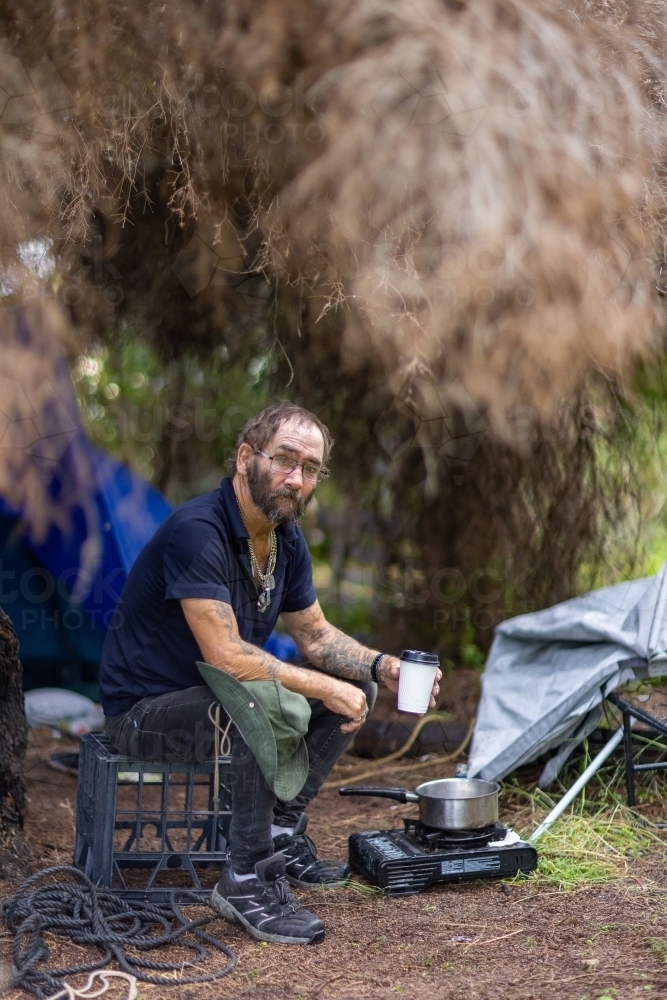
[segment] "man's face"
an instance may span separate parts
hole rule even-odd
[[[291,472],[287,474],[274,471],[268,458],[255,454],[248,463],[247,480],[249,492],[253,502],[273,524],[293,524],[300,518],[314,494],[316,483],[303,478],[302,469],[299,465]],[[321,432],[313,424],[290,421],[281,425],[270,442],[262,449],[269,457],[284,456],[292,462],[322,465],[324,444]]]

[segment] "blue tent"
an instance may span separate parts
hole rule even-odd
[[[87,441],[82,429],[64,452],[53,477],[52,490],[57,491],[62,480],[76,474],[84,454],[91,502],[88,511],[76,506],[71,512],[69,531],[52,524],[47,537],[39,543],[32,540],[22,526],[21,513],[0,498],[0,604],[10,617],[19,637],[25,688],[62,685],[95,697],[98,666],[103,642],[123,585],[134,559],[172,509],[157,491],[117,461]],[[100,550],[92,563],[85,550],[91,534],[91,509],[101,538]]]

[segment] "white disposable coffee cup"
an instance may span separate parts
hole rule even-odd
[[[400,665],[398,700],[398,711],[424,715],[428,710],[432,690],[439,664],[439,660],[436,654],[413,650],[404,650],[401,656]]]

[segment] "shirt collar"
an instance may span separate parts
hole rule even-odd
[[[250,536],[242,520],[231,477],[225,477],[220,484],[225,511],[233,533],[236,538],[246,539]],[[299,530],[298,525],[278,525],[276,531],[287,543],[293,546],[298,536]]]

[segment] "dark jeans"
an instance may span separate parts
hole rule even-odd
[[[345,718],[328,710],[320,700],[310,699],[311,718],[306,738],[310,763],[308,778],[300,794],[290,802],[279,801],[265,779],[251,751],[233,724],[229,732],[232,742],[231,780],[232,810],[230,829],[230,853],[234,869],[240,874],[253,872],[255,864],[273,854],[270,824],[293,827],[308,804],[315,796],[336,762],[349,745],[355,734],[341,732],[340,727]],[[144,760],[164,760],[177,763],[210,760],[214,752],[213,727],[208,717],[209,706],[217,701],[208,686],[200,686],[142,699],[125,714],[106,718],[106,728],[110,738],[120,752]],[[378,688],[373,682],[357,682],[367,697],[369,711],[373,708]],[[221,726],[229,719],[221,709]]]

